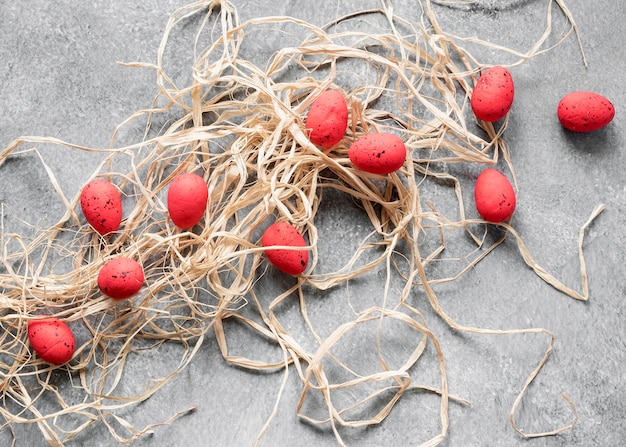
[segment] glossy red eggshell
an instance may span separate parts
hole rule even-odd
[[[144,274],[141,265],[133,259],[124,257],[119,257],[106,262],[99,272],[98,279],[98,285],[102,293],[114,299],[124,299],[129,298],[138,293],[143,285],[144,279]]]
[[[208,187],[206,181],[199,175],[192,173],[186,173],[178,176],[173,180],[169,188],[167,199],[169,215],[175,225],[182,229],[187,229],[192,227],[198,223],[204,214],[206,210],[208,199]]]
[[[308,250],[274,249],[265,251],[266,256],[275,267],[284,272],[291,275],[298,275],[304,272],[308,264]],[[303,247],[307,245],[301,233],[293,226],[287,222],[276,222],[267,228],[263,234],[261,242],[264,247],[280,246]]]
[[[33,320],[28,321],[28,327],[27,331],[30,344],[39,357],[48,363],[57,364],[61,364],[65,363],[71,359],[75,351],[75,338],[70,328],[63,322],[53,317]]]
[[[348,122],[348,110],[346,101],[342,93],[336,90],[327,90],[320,95],[313,103],[310,108],[306,120],[305,125],[311,142],[326,149],[330,148],[339,142],[345,134]]]
[[[481,75],[476,84],[472,93],[471,100],[471,107],[473,112],[478,119],[489,122],[494,122],[503,118],[509,111],[514,100],[514,83],[510,71],[504,67],[496,66],[487,70]]]
[[[487,221],[495,223],[503,222],[511,217],[516,207],[516,197],[515,192],[511,184],[505,175],[493,168],[487,168],[478,177],[475,184],[475,202],[478,213]]]
[[[81,192],[80,199],[81,209],[88,223],[99,233],[104,235],[118,230],[122,219],[122,203],[120,194],[118,190],[111,182],[104,180],[94,180],[85,185]]]
[[[562,125],[567,129],[576,132],[591,132],[602,128],[609,124],[613,119],[615,114],[615,109],[612,103],[605,97],[599,94],[593,92],[579,91],[575,91],[564,96],[559,103],[557,109],[557,116]]]
[[[356,140],[349,148],[348,154],[352,164],[361,170],[370,173],[384,175],[397,171],[402,167],[406,159],[407,151],[403,140],[399,137],[393,134],[382,132],[367,135]]]

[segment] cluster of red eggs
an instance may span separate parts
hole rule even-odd
[[[348,155],[352,165],[365,172],[378,175],[387,175],[399,170],[405,163],[407,152],[404,141],[393,133],[373,132],[354,141],[349,147]],[[326,90],[314,101],[307,116],[305,125],[311,142],[327,150],[339,143],[346,133],[348,122],[348,107],[343,94],[335,90]],[[478,80],[471,96],[471,107],[476,118],[490,123],[505,118],[513,103],[515,90],[511,74],[506,68],[497,66],[486,70]],[[301,275],[308,266],[308,254],[306,241],[300,232],[288,222],[280,221],[268,226],[263,235],[261,241],[268,259],[276,268],[290,275]],[[558,119],[566,129],[576,132],[590,132],[606,126],[614,117],[614,107],[608,99],[596,93],[576,91],[562,97],[557,110]],[[208,186],[202,176],[192,173],[185,173],[176,177],[170,185],[167,198],[169,215],[173,223],[181,229],[193,228],[205,214],[208,201]],[[118,231],[122,218],[122,199],[116,186],[105,180],[93,180],[82,189],[80,198],[81,208],[88,223],[100,234],[106,235]],[[505,174],[493,168],[487,168],[476,178],[474,194],[477,211],[486,221],[496,223],[508,220],[516,208],[516,194]],[[64,363],[72,358],[75,348],[74,336],[66,324],[54,317],[30,320],[28,327],[28,336],[32,347],[43,360],[56,364]],[[139,292],[144,282],[143,268],[135,259],[119,257],[110,260],[103,265],[98,276],[98,285],[102,293],[113,299],[127,299]]]

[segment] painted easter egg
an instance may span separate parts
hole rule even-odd
[[[402,167],[406,159],[407,151],[403,140],[394,134],[382,132],[378,132],[364,136],[356,140],[349,148],[348,154],[352,164],[361,170],[369,173],[385,175],[396,171]]]
[[[478,213],[486,220],[494,223],[503,222],[511,217],[516,207],[516,197],[514,189],[506,176],[499,171],[493,168],[488,168],[481,172],[475,183],[475,202]]]
[[[139,292],[144,282],[144,274],[141,265],[133,259],[124,257],[119,257],[106,262],[98,274],[98,285],[102,293],[109,297],[116,299],[125,299],[131,297]]]
[[[167,199],[169,215],[175,225],[182,229],[187,229],[192,227],[198,223],[204,214],[206,210],[208,199],[208,187],[206,181],[199,175],[192,173],[186,173],[178,176],[173,180],[169,188]]]
[[[80,202],[82,211],[88,223],[99,233],[104,235],[118,230],[122,219],[122,203],[120,194],[117,188],[111,182],[100,179],[98,180],[93,180],[83,187],[80,197]]]
[[[291,275],[298,275],[304,272],[308,264],[308,250],[286,249],[272,249],[265,250],[265,254],[272,264],[280,270]],[[294,226],[287,222],[276,222],[267,228],[263,234],[261,242],[264,247],[279,246],[302,247],[307,245],[302,235]]]
[[[48,363],[57,364],[61,364],[65,363],[71,359],[75,351],[75,338],[70,328],[63,322],[53,317],[48,318],[29,320],[27,331],[30,344],[39,357]]]
[[[481,75],[476,84],[472,93],[471,100],[471,107],[473,112],[478,119],[489,122],[497,121],[504,117],[509,111],[512,105],[514,98],[514,83],[510,72],[504,67],[496,66],[487,70]]]
[[[305,125],[311,142],[326,149],[330,148],[339,142],[343,137],[346,131],[348,122],[348,110],[346,101],[342,93],[336,90],[327,90],[320,95],[312,104],[306,119]]]
[[[605,97],[597,93],[582,91],[574,91],[564,96],[559,103],[557,109],[557,116],[562,125],[567,129],[576,132],[591,132],[602,128],[609,124],[613,119],[615,114],[615,109],[612,103]]]

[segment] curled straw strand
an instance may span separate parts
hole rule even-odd
[[[330,424],[339,444],[344,444],[337,426],[353,427],[380,423],[408,390],[420,389],[440,396],[440,433],[421,445],[437,446],[448,433],[448,402],[470,403],[449,393],[444,358],[439,342],[410,300],[418,289],[425,293],[436,312],[453,328],[478,333],[542,332],[552,337],[550,347],[523,387],[511,411],[511,424],[522,435],[513,418],[522,396],[549,356],[555,337],[543,328],[500,331],[465,327],[452,320],[439,305],[433,285],[456,279],[495,249],[499,242],[485,248],[486,223],[465,219],[460,179],[434,168],[443,164],[495,164],[502,157],[512,171],[503,127],[468,121],[468,100],[481,64],[440,29],[429,0],[423,4],[425,14],[418,27],[394,14],[391,2],[381,1],[381,8],[349,14],[321,27],[291,17],[265,17],[240,23],[236,9],[226,0],[193,2],[172,14],[159,47],[156,64],[136,63],[126,65],[154,69],[159,92],[149,109],[136,112],[118,127],[107,150],[84,147],[51,138],[21,137],[0,153],[0,167],[10,157],[27,154],[42,145],[62,146],[72,150],[102,152],[104,160],[92,177],[105,177],[113,181],[132,205],[120,232],[107,238],[96,237],[77,214],[78,195],[68,200],[42,156],[41,161],[66,211],[58,222],[29,239],[2,229],[0,269],[2,416],[9,431],[16,424],[36,424],[49,445],[60,446],[97,421],[103,423],[118,442],[129,443],[153,429],[159,422],[139,430],[116,413],[122,408],[144,401],[190,364],[211,329],[226,362],[253,370],[284,370],[284,377],[272,412],[258,436],[257,442],[271,423],[292,365],[304,385],[297,413],[312,423]],[[345,266],[331,273],[318,273],[316,214],[327,190],[339,191],[361,205],[372,229]],[[308,236],[313,256],[310,269],[289,289],[266,304],[257,295],[255,286],[264,274],[260,232],[273,219],[289,220]],[[305,286],[325,291],[378,269],[385,269],[388,279],[378,305],[360,312],[327,336],[319,335],[307,313]],[[25,336],[25,323],[39,313],[51,313],[81,328],[89,335],[65,369],[74,386],[84,394],[77,404],[50,382],[52,368],[31,355]],[[375,321],[380,340],[384,321],[397,321],[416,333],[412,353],[401,366],[390,366],[380,344],[377,348],[379,371],[360,376],[331,351],[349,331]],[[354,139],[376,129],[395,132],[405,140],[410,153],[403,169],[385,178],[369,176],[352,168],[346,150]],[[329,87],[344,91],[351,111],[348,135],[330,152],[323,152],[309,142],[302,117],[316,96]],[[197,172],[206,178],[210,193],[208,216],[196,232],[176,230],[169,221],[163,198],[171,179],[183,172]],[[95,279],[104,261],[119,255],[137,258],[144,267],[147,288],[128,305],[116,305],[98,293]],[[125,365],[138,350],[158,350],[164,343],[180,343],[185,353],[170,372],[135,394],[122,392],[121,384]],[[167,73],[165,53],[173,30],[195,19],[198,25],[190,85],[182,87]],[[451,278],[429,279],[427,264],[442,259],[447,231],[463,229],[476,244],[473,261]],[[237,321],[280,348],[282,360],[261,361],[230,353],[223,322]],[[289,25],[305,36],[297,44],[278,49],[263,68],[241,55],[248,41],[264,27],[280,28]],[[582,247],[583,231],[603,209],[599,207],[580,231],[580,253],[583,293],[574,292],[536,264],[511,224],[502,224],[507,233],[514,237],[526,262],[544,281],[575,299],[589,298]],[[422,202],[419,186],[425,182],[452,184],[458,203],[457,216],[444,217],[431,202]],[[281,322],[281,307],[296,294],[303,319],[318,345],[312,351]],[[439,386],[413,383],[411,377],[428,344],[433,346],[441,378]],[[362,400],[341,408],[333,399],[335,390],[382,383]],[[119,129],[142,118],[147,122],[142,142],[117,148]],[[371,418],[350,419],[350,413],[391,390],[392,395]],[[322,396],[329,416],[320,419],[306,414],[305,402],[313,392]],[[543,46],[551,30],[551,0],[546,32],[526,54],[514,52],[521,63],[547,50]],[[364,17],[382,20],[379,33],[355,31],[349,26]],[[354,377],[336,384],[329,375],[325,365],[329,361]],[[436,229],[435,247],[427,254],[421,244],[429,227]],[[404,279],[399,298],[394,301],[389,291],[392,274]],[[357,76],[362,82],[347,89],[339,81],[346,76]],[[562,1],[557,2],[576,34],[576,25]],[[60,409],[44,414],[42,409],[51,398]],[[173,415],[163,425],[193,410],[194,406]],[[175,116],[156,136],[153,129]],[[484,225],[482,237],[471,230]],[[343,62],[348,59],[354,64],[347,72]]]

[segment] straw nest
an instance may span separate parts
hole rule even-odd
[[[436,445],[447,435],[449,401],[468,402],[449,393],[443,350],[422,314],[408,298],[421,293],[444,321],[457,330],[481,333],[540,332],[552,340],[543,358],[526,380],[510,413],[511,424],[523,436],[541,436],[561,432],[576,422],[547,433],[526,434],[516,426],[515,413],[522,396],[547,359],[555,339],[547,329],[493,330],[460,326],[440,307],[433,285],[454,281],[491,253],[506,238],[514,238],[527,265],[552,286],[575,299],[588,299],[582,244],[583,231],[602,209],[600,205],[580,230],[582,294],[561,283],[533,260],[513,225],[502,223],[497,241],[486,237],[493,225],[466,217],[461,182],[448,167],[459,166],[470,171],[498,163],[515,176],[504,137],[507,124],[475,123],[467,104],[482,64],[441,28],[429,0],[423,1],[422,23],[411,23],[394,14],[391,2],[383,1],[380,9],[356,12],[320,27],[290,17],[263,17],[240,23],[236,9],[227,0],[199,1],[176,11],[170,19],[154,64],[128,64],[156,71],[158,93],[150,109],[139,111],[119,126],[145,119],[147,128],[144,140],[120,148],[114,142],[105,150],[78,146],[50,138],[20,138],[0,153],[0,166],[10,157],[46,143],[104,154],[105,159],[92,177],[110,179],[124,195],[125,217],[119,232],[103,238],[93,232],[77,209],[78,196],[67,199],[49,171],[49,175],[67,211],[54,226],[38,230],[33,238],[3,233],[0,275],[2,412],[5,430],[20,424],[35,424],[50,445],[60,446],[96,422],[105,424],[118,442],[130,442],[153,429],[154,424],[139,430],[115,413],[148,398],[192,362],[206,335],[214,335],[227,362],[252,370],[295,371],[303,386],[297,414],[314,423],[329,424],[340,444],[339,424],[352,427],[380,423],[406,391],[417,388],[440,397],[440,432],[423,445]],[[337,191],[359,206],[370,230],[341,268],[328,272],[319,267],[316,214],[326,192]],[[306,236],[312,255],[311,265],[290,287],[273,297],[259,297],[257,283],[272,274],[258,242],[263,229],[276,220],[288,220]],[[384,287],[374,306],[358,310],[329,334],[319,334],[307,315],[308,290],[326,291],[373,271],[383,271]],[[336,357],[332,349],[355,328],[366,327],[380,341],[389,322],[415,333],[407,357],[391,366],[383,342],[373,347],[375,370],[363,374],[349,368],[349,359]],[[376,177],[356,170],[346,155],[352,140],[373,131],[393,132],[406,142],[409,157],[400,172]],[[323,151],[309,142],[304,122],[309,105],[328,88],[340,89],[348,101],[350,118],[346,137],[330,151]],[[163,198],[172,179],[183,171],[202,174],[210,189],[209,205],[205,219],[191,231],[177,230],[169,220]],[[51,366],[36,357],[27,343],[26,323],[41,314],[57,316],[82,334],[75,356],[67,365]],[[121,255],[139,260],[147,277],[141,294],[120,305],[101,295],[96,284],[97,273],[105,261]],[[174,342],[184,347],[177,365],[168,375],[147,381],[145,388],[134,395],[118,387],[127,361],[142,350],[157,354]],[[191,83],[177,86],[162,65],[171,32],[188,19],[198,23]],[[280,348],[283,359],[270,363],[229,354],[224,321],[236,320]],[[262,67],[243,56],[250,30],[261,25],[275,29],[289,26],[306,35],[298,45],[278,49]],[[474,247],[462,257],[457,273],[436,278],[430,264],[444,259],[448,233],[461,231]],[[435,353],[441,380],[437,387],[415,384],[411,379],[428,345]],[[298,300],[302,318],[316,343],[308,347],[281,317],[280,308],[288,300]],[[427,183],[453,192],[457,202],[453,212],[439,212],[436,204],[421,198],[420,190]],[[492,46],[515,57],[514,66],[548,50],[553,2],[549,2],[547,30],[525,54]],[[358,401],[344,405],[333,399],[338,391],[362,386],[368,390]],[[314,392],[320,395],[326,417],[308,415],[306,401]],[[362,17],[376,17],[385,27],[362,32],[357,25]],[[350,413],[383,395],[364,417],[352,418]],[[577,30],[564,3],[555,2],[571,25],[561,41]],[[177,117],[155,135],[152,127],[162,116]],[[62,370],[72,387],[58,387],[52,374]],[[402,286],[390,292],[391,277],[400,278]],[[334,370],[342,370],[342,381],[334,381]],[[185,411],[157,424],[171,422]]]

